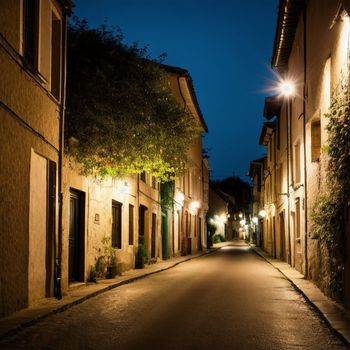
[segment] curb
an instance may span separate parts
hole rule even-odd
[[[190,257],[181,261],[174,263],[169,266],[160,269],[155,271],[150,272],[137,276],[131,277],[122,281],[117,282],[101,289],[90,293],[78,299],[68,303],[60,306],[43,314],[33,318],[30,320],[19,323],[18,325],[0,335],[0,341],[6,338],[14,335],[25,328],[29,327],[37,323],[46,318],[51,316],[65,311],[71,308],[76,305],[83,303],[85,301],[104,293],[119,287],[161,272],[168,270],[188,261],[208,255],[215,252],[220,248],[212,248],[198,255]]]
[[[253,252],[262,258],[274,268],[282,274],[286,280],[288,280],[296,291],[303,296],[303,297],[306,301],[317,313],[327,325],[330,329],[333,334],[335,335],[345,343],[345,345],[350,346],[350,339],[349,339],[333,326],[332,323],[325,315],[321,310],[308,296],[301,288],[297,286],[293,280],[284,273],[281,269],[276,266],[270,261],[268,257],[265,256],[256,247],[252,246],[251,247]]]

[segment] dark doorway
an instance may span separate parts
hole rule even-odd
[[[146,206],[140,205],[139,208],[139,243],[143,242],[148,249],[148,241],[146,238],[146,217],[148,210]]]
[[[48,297],[53,296],[54,292],[54,259],[56,255],[56,163],[52,161],[48,161],[47,174],[48,179],[47,184],[47,193],[48,197],[47,202],[47,228],[46,251],[46,296]]]
[[[202,251],[202,220],[199,216],[198,221],[198,250],[201,251]]]
[[[122,247],[122,204],[116,201],[112,200],[112,247],[119,249],[123,248]]]
[[[156,214],[154,213],[152,213],[152,227],[151,244],[151,258],[154,258],[156,255]]]
[[[84,221],[85,213],[84,215],[85,201],[85,194],[82,192],[74,190],[70,190],[70,215],[69,238],[69,281],[84,281]]]
[[[265,220],[261,219],[259,221],[259,227],[260,243],[260,247],[263,248],[264,248],[264,221]]]

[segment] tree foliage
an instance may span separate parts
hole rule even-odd
[[[140,173],[144,171],[150,172],[161,182],[171,180],[175,177],[182,174],[186,167],[188,148],[198,135],[198,126],[189,111],[178,103],[171,91],[167,74],[157,60],[151,60],[147,55],[147,48],[140,48],[135,44],[131,46],[124,44],[122,34],[103,25],[96,29],[90,29],[85,21],[76,20],[69,26],[68,37],[67,93],[67,107],[65,127],[66,143],[66,151],[75,157],[80,164],[82,173],[86,175],[94,175],[98,177],[117,176]]]

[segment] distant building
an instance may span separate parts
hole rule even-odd
[[[169,75],[170,85],[172,90],[179,103],[187,108],[199,125],[199,132],[196,142],[192,145],[188,151],[188,169],[185,175],[175,181],[175,203],[172,213],[162,213],[167,215],[168,229],[168,252],[165,256],[182,254],[184,255],[201,250],[206,247],[206,229],[205,220],[208,207],[208,187],[209,169],[208,160],[203,158],[202,153],[202,135],[208,131],[208,129],[200,109],[195,92],[192,79],[188,71],[181,68],[162,65]]]
[[[65,72],[67,13],[72,5],[70,1],[41,0],[41,1],[16,0],[0,2],[0,152],[1,164],[0,179],[2,195],[1,197],[0,234],[1,245],[0,266],[0,317],[30,305],[42,298],[54,295],[58,273],[57,268],[60,255],[60,209],[59,195],[61,191],[61,170],[65,87]]]

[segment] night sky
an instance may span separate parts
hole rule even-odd
[[[74,14],[87,19],[92,28],[106,22],[110,25],[120,27],[124,34],[126,43],[138,42],[140,46],[148,45],[152,58],[164,53],[168,54],[165,64],[187,69],[191,74],[200,106],[209,129],[204,139],[204,147],[209,150],[210,159],[211,177],[215,179],[236,175],[246,180],[250,161],[260,157],[265,153],[265,149],[257,145],[263,120],[262,116],[264,97],[269,94],[264,92],[273,76],[270,69],[270,62],[277,18],[277,0],[146,0],[75,0]]]

